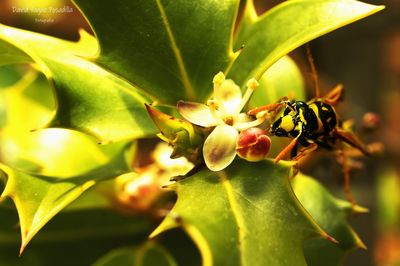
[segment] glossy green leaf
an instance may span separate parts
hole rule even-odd
[[[383,6],[376,6],[367,4],[352,0],[294,0],[290,1],[286,1],[268,11],[258,18],[252,9],[251,0],[248,6],[248,23],[252,21],[254,25],[248,26],[240,32],[235,41],[237,47],[244,45],[244,48],[233,64],[229,72],[228,76],[233,79],[239,84],[244,85],[247,80],[253,77],[260,79],[263,74],[269,67],[283,56],[305,43],[320,36],[377,12],[383,8]]]
[[[115,207],[109,197],[103,191],[99,190],[99,186],[107,186],[107,192],[113,193],[115,190],[113,179],[111,180],[103,181],[96,184],[90,189],[85,191],[74,201],[69,204],[63,211],[67,212],[72,211],[82,211],[94,209],[111,209]]]
[[[365,248],[365,246],[358,236],[351,227],[347,220],[348,216],[352,213],[352,207],[350,203],[333,197],[324,187],[312,178],[300,174],[292,180],[293,189],[296,195],[302,204],[316,221],[325,231],[339,242],[338,244],[318,239],[309,240],[305,244],[305,254],[308,265],[313,266],[336,266],[341,265],[346,254],[351,250],[358,248]],[[365,211],[363,208],[356,206],[355,211]]]
[[[33,240],[30,244],[29,248],[18,258],[18,254],[20,239],[18,224],[18,216],[15,210],[11,208],[4,208],[0,206],[0,216],[3,220],[0,224],[0,260],[2,265],[13,266],[45,266],[58,265],[62,266],[79,265],[91,265],[99,258],[111,250],[124,246],[133,245],[138,245],[147,239],[147,234],[152,228],[151,223],[147,218],[138,216],[127,215],[123,215],[111,210],[91,210],[68,212],[62,212],[49,222],[46,226]]]
[[[238,4],[237,0],[212,1],[206,0],[199,2],[157,0],[153,1],[115,1],[111,4],[107,1],[97,1],[93,3],[86,0],[76,0],[77,4],[87,17],[96,33],[100,46],[99,48],[95,39],[84,33],[81,42],[74,43],[5,26],[0,27],[2,63],[33,62],[44,72],[54,86],[57,98],[57,112],[50,126],[73,128],[94,135],[103,142],[154,135],[156,129],[145,112],[142,104],[156,100],[173,105],[179,100],[189,99],[203,101],[210,95],[212,77],[219,71],[227,71],[236,55],[232,51],[232,32]],[[254,23],[238,34],[235,42],[247,45],[232,66],[230,74],[236,82],[243,83],[250,77],[256,76],[260,78],[267,68],[285,54],[307,41],[379,10],[380,8],[350,0],[311,1],[298,0],[285,2],[259,18],[253,16]],[[277,30],[282,23],[288,30]],[[98,64],[112,71],[112,73],[98,66]],[[135,88],[119,76],[134,84]],[[299,19],[293,20],[294,15]]]
[[[239,0],[201,0],[197,1],[175,0],[137,0],[133,1],[119,0],[111,2],[104,0],[95,1],[83,0],[74,0],[87,18],[98,38],[101,50],[97,62],[130,81],[149,94],[163,102],[175,105],[178,100],[191,100],[202,101],[208,97],[212,89],[212,78],[217,72],[225,70],[233,57],[231,43],[231,38]]]
[[[180,225],[193,239],[200,249],[203,259],[203,265],[307,265],[303,253],[302,244],[304,240],[313,236],[325,235],[300,204],[292,192],[288,178],[291,168],[282,164],[276,165],[268,161],[249,163],[241,160],[235,162],[224,171],[216,172],[205,170],[177,183],[177,189],[178,199],[176,204],[159,228],[152,234],[153,236],[170,228]]]
[[[305,84],[301,73],[295,62],[289,57],[285,56],[272,65],[263,75],[259,81],[259,87],[255,91],[249,103],[249,107],[252,108],[258,107],[277,102],[284,97],[287,97],[291,99],[301,100],[305,100]]]
[[[23,242],[22,250],[39,229],[61,210],[78,197],[86,190],[100,180],[117,176],[130,170],[126,157],[127,142],[121,142],[110,145],[98,145],[96,141],[81,133],[63,129],[47,129],[31,132],[32,128],[37,128],[51,117],[51,92],[47,86],[47,82],[42,76],[38,77],[36,71],[28,70],[17,83],[0,91],[0,95],[5,108],[5,120],[0,136],[0,151],[2,164],[8,164],[1,167],[6,177],[6,187],[3,194],[12,198],[19,212]]]
[[[25,63],[34,62],[40,71],[44,73],[54,88],[56,97],[56,113],[49,125],[54,127],[73,128],[92,135],[102,142],[114,141],[124,139],[131,139],[155,134],[156,130],[144,107],[144,103],[149,103],[153,101],[126,81],[100,67],[91,61],[90,57],[94,55],[97,49],[95,38],[82,31],[80,41],[76,43],[65,41],[51,37],[6,26],[0,24],[0,42],[8,47],[13,46],[13,50],[7,51],[14,54],[10,58],[20,58],[19,63]],[[14,60],[2,63],[15,63]],[[27,53],[29,57],[24,56]]]
[[[97,181],[118,176],[130,170],[125,159],[126,143],[118,143],[110,147],[100,147],[94,142],[77,133],[59,129],[48,129],[36,133],[32,141],[32,149],[27,151],[22,150],[23,154],[31,154],[38,164],[36,171],[30,173],[2,165],[1,170],[7,174],[7,182],[2,197],[8,197],[12,198],[19,212],[22,238],[22,251],[35,234],[56,214],[77,198],[86,190],[93,186]]]
[[[28,132],[44,126],[51,118],[54,105],[53,95],[52,94],[45,77],[29,67],[25,67],[22,74],[13,73],[19,78],[14,82],[12,84],[1,89],[0,94],[0,104],[2,112],[3,120],[1,124],[3,137],[8,134],[12,135],[12,138],[17,139],[21,134],[26,136]],[[6,72],[0,71],[0,78],[6,78],[9,74]]]
[[[23,70],[23,66],[7,65],[5,66],[0,66],[0,87],[1,89],[6,88],[13,85],[14,84],[21,78],[21,74],[24,71],[20,69],[22,68]]]
[[[11,64],[17,64],[23,62],[29,62],[32,60],[31,59],[28,55],[11,44],[6,42],[0,42],[0,65]]]
[[[110,252],[96,262],[93,266],[175,266],[177,265],[172,256],[161,246],[151,242],[148,242],[140,246],[128,248],[129,247],[117,249]]]

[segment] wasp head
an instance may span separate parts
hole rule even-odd
[[[279,119],[274,122],[272,126],[270,131],[271,133],[272,134],[279,137],[285,137],[289,136],[289,133],[294,130],[295,126],[295,121],[294,116],[291,115],[291,114],[288,114],[281,116]]]

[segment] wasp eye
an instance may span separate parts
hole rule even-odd
[[[282,119],[283,118],[279,118],[278,120],[274,122],[271,129],[271,133],[275,134],[274,133],[280,126]]]

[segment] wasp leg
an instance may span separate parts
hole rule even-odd
[[[340,129],[336,129],[335,131],[335,135],[340,139],[350,145],[356,148],[361,151],[364,155],[368,156],[371,155],[371,154],[367,147],[352,133],[351,132]]]
[[[323,97],[324,102],[330,105],[336,106],[343,98],[344,92],[344,88],[342,84],[338,84],[337,86],[330,91],[327,95]]]
[[[292,159],[298,154],[298,150],[299,144],[301,145],[299,141],[297,144],[298,145],[295,145],[291,151],[290,156],[291,160]]]
[[[277,163],[282,159],[296,147],[298,143],[299,139],[302,135],[303,125],[301,122],[299,122],[296,127],[297,127],[300,129],[298,134],[283,150],[278,154],[274,160],[274,163]]]
[[[274,163],[277,163],[282,159],[295,148],[298,142],[298,137],[296,137],[277,155],[274,160]]]
[[[306,156],[314,151],[318,148],[318,144],[314,143],[310,143],[310,145],[306,147],[304,147],[300,149],[295,157],[293,157],[293,160],[298,161],[302,158]]]
[[[283,106],[287,104],[288,98],[286,97],[281,98],[278,102],[255,108],[247,112],[249,113],[246,114],[251,115],[256,115],[261,112],[273,112],[278,113]]]
[[[345,152],[342,150],[341,149],[338,153],[339,161],[341,162],[343,174],[344,174],[344,180],[345,184],[344,188],[345,196],[348,202],[350,202],[353,208],[356,206],[356,202],[351,192],[350,179],[350,172],[349,159]]]
[[[322,140],[314,140],[315,143],[319,145],[318,146],[327,150],[331,151],[335,149],[333,145],[332,147],[332,144],[328,143],[329,139],[324,139]]]
[[[317,149],[318,148],[318,144],[314,143],[309,143],[309,145],[305,147],[302,147],[298,152],[297,149],[298,144],[293,148],[291,156],[293,161],[297,162],[296,163],[293,167],[293,174],[290,178],[292,179],[293,178],[298,174],[299,170],[299,165],[298,161],[305,156],[311,153]]]

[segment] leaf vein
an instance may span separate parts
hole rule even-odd
[[[239,254],[241,262],[241,265],[245,265],[243,254],[243,250],[244,246],[243,247],[244,239],[246,234],[245,229],[245,223],[244,219],[240,213],[240,208],[237,201],[235,197],[235,193],[233,188],[227,177],[225,172],[220,172],[219,175],[222,184],[226,192],[228,199],[228,201],[232,210],[238,229],[238,242]]]
[[[175,38],[170,25],[165,11],[163,6],[161,2],[161,0],[156,0],[157,5],[159,9],[162,20],[169,38],[170,44],[171,44],[171,48],[175,56],[176,62],[177,62],[180,73],[185,90],[189,99],[194,99],[195,95],[194,90],[189,79],[183,60],[181,52],[175,40]]]

